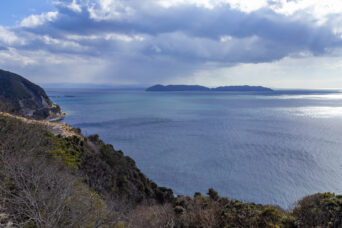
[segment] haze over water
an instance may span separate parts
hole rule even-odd
[[[142,172],[159,185],[171,187],[176,194],[188,194],[192,195],[196,192],[206,193],[209,187],[213,187],[220,195],[235,199],[259,203],[280,205],[285,208],[291,207],[298,199],[309,194],[329,191],[342,194],[342,140],[342,94],[307,94],[295,93],[288,95],[281,93],[259,95],[251,94],[196,92],[154,92],[83,89],[47,89],[48,94],[68,113],[64,121],[76,127],[80,127],[85,135],[98,133],[101,138],[134,159]]]

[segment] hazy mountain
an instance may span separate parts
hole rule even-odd
[[[242,86],[223,86],[215,88],[210,88],[202,86],[196,85],[166,85],[168,86],[160,85],[154,85],[154,86],[147,88],[146,91],[217,91],[238,92],[270,92],[274,91],[272,89],[260,86],[250,86],[246,85]]]
[[[240,92],[270,92],[274,91],[272,89],[260,86],[251,86],[245,85],[243,86],[223,86],[211,89],[213,91],[219,91]]]
[[[154,85],[154,86],[147,88],[146,91],[209,91],[210,89],[206,87],[202,86],[194,85],[166,85],[168,86],[160,85]]]

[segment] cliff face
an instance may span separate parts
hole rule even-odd
[[[63,118],[65,114],[61,110],[59,106],[51,101],[48,97],[43,89],[37,85],[18,75],[4,70],[0,70],[0,111],[20,115],[27,117],[31,117],[35,119],[39,119],[58,120]]]

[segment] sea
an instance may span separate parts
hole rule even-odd
[[[306,91],[282,90],[270,93],[190,92],[146,92],[142,90],[95,89],[50,89],[46,91],[53,101],[59,104],[68,115],[63,121],[75,127],[81,128],[84,135],[99,134],[103,141],[113,145],[116,150],[121,150],[136,161],[137,167],[149,178],[161,186],[171,187],[176,195],[192,195],[196,192],[206,193],[212,187],[222,196],[242,201],[276,205],[286,209],[294,207],[297,201],[307,195],[319,192],[332,192],[342,195],[342,93],[335,91]]]

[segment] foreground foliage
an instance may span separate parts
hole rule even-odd
[[[250,227],[342,227],[342,197],[331,193],[320,193],[305,197],[297,203],[293,210],[286,211],[276,206],[247,203],[222,197],[213,189],[209,189],[207,194],[195,193],[194,197],[186,196],[174,197],[170,189],[160,187],[144,176],[136,166],[134,160],[101,141],[97,135],[87,137],[75,136],[69,137],[55,136],[43,125],[35,125],[26,123],[10,117],[0,117],[0,225],[11,225],[15,227],[108,227],[150,228],[159,227],[189,228],[201,227],[205,228]]]

